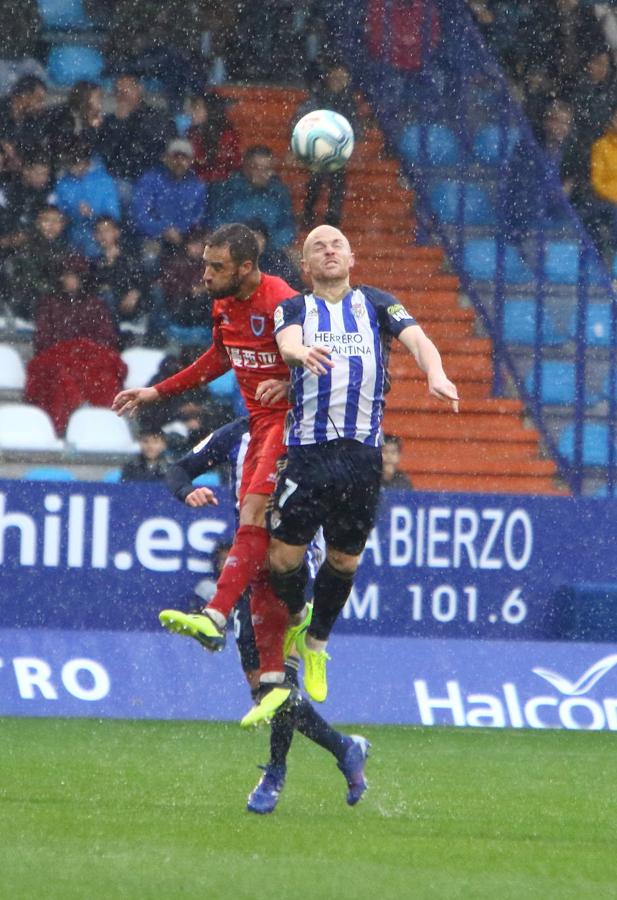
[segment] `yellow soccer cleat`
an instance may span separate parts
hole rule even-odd
[[[312,650],[306,646],[306,633],[304,632],[298,635],[296,642],[296,647],[304,663],[304,670],[303,681],[306,692],[315,702],[324,702],[328,691],[327,684],[326,665],[331,656],[324,650],[318,651]]]
[[[211,651],[222,651],[226,643],[225,631],[219,628],[208,614],[188,614],[175,610],[168,609],[160,612],[159,619],[162,626],[171,633],[192,637],[198,641],[202,646]]]
[[[311,622],[313,610],[313,604],[312,602],[307,605],[307,611],[304,620],[298,625],[289,627],[285,633],[283,649],[283,658],[287,659],[293,647],[297,643],[299,636],[307,630]]]
[[[241,727],[246,728],[269,723],[275,714],[286,706],[295,704],[299,698],[299,694],[295,688],[284,686],[275,686],[263,695],[258,703],[254,705],[242,719],[240,723]]]

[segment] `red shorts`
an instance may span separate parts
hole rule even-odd
[[[242,481],[239,493],[239,500],[241,505],[247,493],[269,495],[273,493],[276,485],[276,462],[286,451],[283,438],[286,410],[271,416],[266,416],[250,422],[250,440],[244,461]]]

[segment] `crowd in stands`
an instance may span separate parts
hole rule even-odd
[[[315,0],[301,9],[286,0],[199,3],[108,0],[80,3],[87,26],[96,34],[106,62],[100,79],[74,81],[63,91],[55,88],[44,66],[50,42],[38,4],[28,0],[17,18],[7,7],[0,11],[0,316],[12,330],[32,335],[24,399],[46,409],[59,436],[64,435],[71,412],[82,404],[108,405],[128,373],[121,352],[134,344],[176,350],[165,362],[168,371],[193,358],[211,339],[211,304],[204,287],[202,256],[208,231],[227,221],[243,221],[256,231],[262,250],[262,267],[301,289],[302,279],[291,247],[299,234],[288,188],[277,174],[277,160],[268,144],[256,142],[242,154],[240,138],[228,115],[228,101],[215,87],[226,80],[283,82],[309,86],[309,99],[295,116],[327,103],[357,122],[348,71],[335,60],[319,56],[325,32],[323,5]],[[241,411],[238,396],[227,396],[227,405],[203,392],[190,400],[194,408],[161,408],[157,420],[139,423],[152,435],[172,420],[179,422],[180,443],[168,437],[171,452]],[[310,225],[320,188],[329,189],[328,221],[340,221],[345,176],[311,180],[303,224]]]
[[[534,131],[566,193],[605,258],[612,257],[617,247],[617,190],[606,181],[616,180],[617,155],[614,114],[617,108],[617,10],[609,3],[586,3],[582,0],[521,0],[515,4],[508,0],[467,0],[488,45],[501,61]],[[524,186],[534,180],[525,170],[530,161],[516,160],[510,176]],[[528,204],[538,206],[538,199],[528,196]],[[513,211],[514,218],[521,222],[520,209]]]

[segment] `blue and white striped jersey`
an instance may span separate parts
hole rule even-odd
[[[305,346],[320,345],[330,349],[334,367],[318,377],[300,365],[291,370],[293,405],[288,422],[286,441],[289,446],[322,443],[339,438],[349,438],[374,446],[380,446],[385,394],[389,387],[387,367],[391,340],[409,326],[418,324],[394,296],[372,287],[361,286],[351,290],[339,303],[331,303],[313,294],[299,295],[282,302],[275,311],[275,335],[294,323],[301,326]]]

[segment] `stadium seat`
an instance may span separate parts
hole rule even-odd
[[[138,445],[133,439],[127,422],[109,409],[101,407],[82,407],[71,414],[66,433],[66,440],[72,449],[82,452],[119,453],[136,453],[139,449]]]
[[[204,473],[193,480],[193,486],[219,487],[221,483],[220,475],[214,471],[210,471]]]
[[[212,339],[212,333],[210,328],[206,326],[184,326],[169,324],[166,329],[169,338],[182,346],[206,346],[210,344]]]
[[[584,466],[606,466],[608,462],[608,446],[609,434],[607,425],[599,422],[588,422],[583,424],[583,437],[582,460]],[[561,432],[558,443],[559,453],[571,463],[574,459],[574,424],[568,424]]]
[[[0,344],[0,389],[5,390],[13,390],[20,391],[24,389],[26,376],[25,369],[22,359],[19,353],[15,348],[8,344]]]
[[[501,164],[509,158],[520,136],[519,128],[513,127],[505,127],[505,136],[503,126],[495,125],[487,125],[479,129],[475,134],[472,147],[473,156],[477,162],[490,165],[496,165]]]
[[[19,403],[8,403],[0,405],[0,449],[54,451],[62,450],[64,446],[63,441],[57,437],[51,419],[43,409],[32,405]]]
[[[72,471],[66,468],[50,466],[42,466],[28,469],[22,476],[24,480],[47,481],[76,481],[76,476]]]
[[[103,476],[101,480],[105,483],[119,483],[121,479],[121,468],[115,468],[107,471]]]
[[[92,28],[92,24],[83,7],[82,0],[37,0],[37,4],[43,25],[46,29],[69,30]]]
[[[63,44],[52,47],[48,58],[47,69],[48,77],[53,84],[59,87],[69,87],[81,80],[99,82],[104,66],[104,58],[98,49],[83,45]]]
[[[610,343],[611,327],[611,308],[609,303],[590,303],[587,309],[586,324],[585,330],[587,342],[589,346],[598,347],[608,347]],[[574,308],[569,324],[568,330],[573,339],[576,335],[577,319],[577,312]]]
[[[578,282],[580,271],[580,247],[575,241],[547,241],[545,249],[544,272],[547,281],[551,283],[573,285]],[[601,270],[596,261],[592,260],[589,266],[588,284],[598,284],[602,278]]]
[[[133,347],[122,352],[121,357],[129,369],[124,384],[124,388],[129,388],[147,386],[152,378],[156,375],[160,365],[165,356],[165,351],[153,348]]]
[[[238,388],[236,378],[232,370],[230,370],[213,381],[208,384],[208,391],[215,398],[231,402],[234,395],[238,392]]]
[[[571,405],[575,403],[576,383],[576,372],[574,363],[557,360],[543,360],[541,370],[541,386],[539,399],[541,403],[552,405]],[[586,386],[585,397],[585,405],[592,405],[600,399],[599,393],[595,393]],[[530,394],[534,394],[534,370],[532,366],[525,379],[525,386]]]
[[[497,247],[496,240],[492,238],[475,238],[465,241],[463,265],[468,276],[474,279],[486,281],[494,280],[497,268]],[[533,281],[532,272],[512,245],[506,243],[505,250],[505,280],[510,283],[524,283]]]
[[[457,224],[462,211],[462,224],[473,226],[487,226],[496,224],[496,215],[486,190],[482,186],[474,184],[465,184],[459,181],[441,181],[434,185],[430,193],[430,202],[432,210],[436,214],[440,221],[446,224]],[[463,197],[461,210],[461,192]]]
[[[526,299],[507,300],[504,305],[503,339],[509,343],[531,346],[535,344],[536,336],[536,304],[534,300]],[[541,344],[545,346],[557,346],[565,342],[568,338],[568,334],[561,334],[556,327],[550,310],[545,306],[543,315]]]
[[[405,162],[414,164],[425,162],[435,166],[444,166],[455,165],[461,161],[461,152],[459,140],[455,133],[447,126],[434,124],[426,125],[413,124],[408,126],[403,132],[399,144],[399,150]]]
[[[186,113],[180,113],[176,115],[174,120],[175,124],[176,130],[179,136],[184,136],[191,124],[191,116]]]

